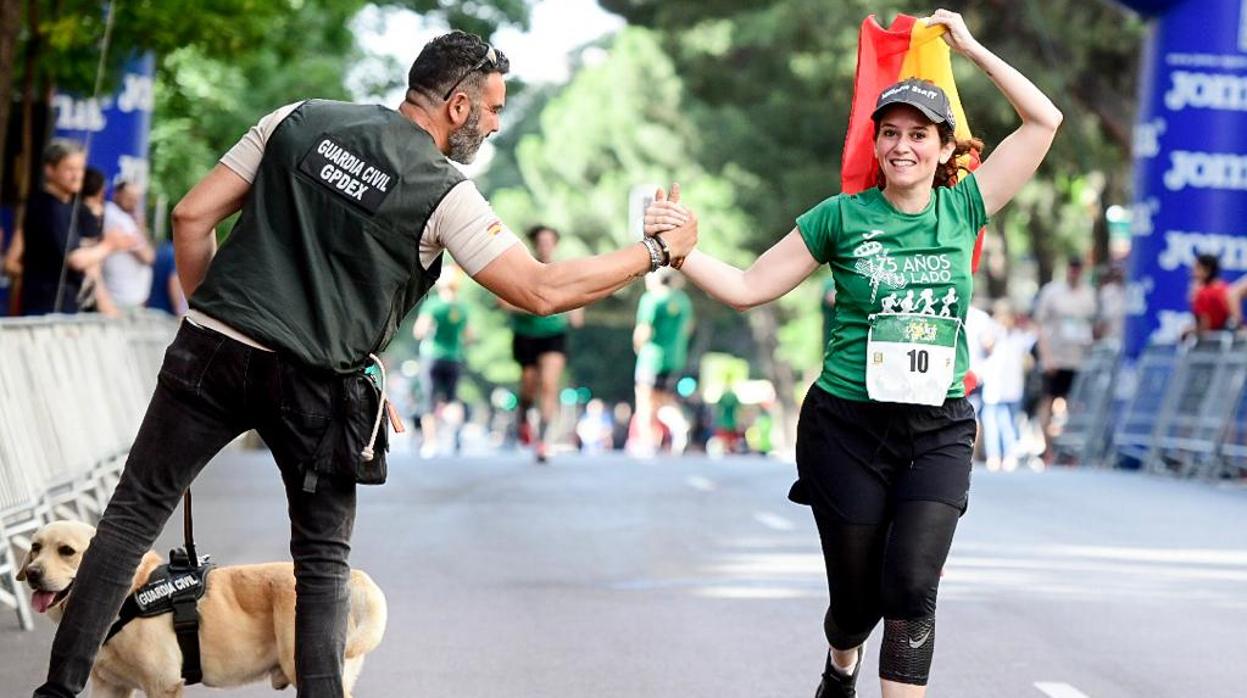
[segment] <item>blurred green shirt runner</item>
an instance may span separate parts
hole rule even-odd
[[[468,306],[461,300],[447,301],[438,296],[430,296],[420,308],[419,316],[431,316],[434,326],[433,331],[420,342],[420,357],[440,360],[463,361],[464,334],[467,326]]]
[[[831,267],[837,295],[835,315],[818,386],[841,399],[869,401],[866,382],[867,340],[871,314],[913,313],[938,317],[955,317],[964,323],[973,291],[972,254],[978,231],[989,222],[975,176],[967,175],[954,187],[935,187],[928,207],[915,215],[897,211],[876,187],[856,194],[832,196],[797,218],[797,227],[814,259]],[[951,398],[964,396],[964,377],[968,364],[968,347],[964,330],[957,336],[954,375],[946,396]]]
[[[682,371],[686,365],[688,340],[691,333],[693,314],[691,300],[682,289],[667,289],[659,292],[646,291],[640,299],[636,319],[637,325],[646,324],[652,327],[651,336],[638,353],[637,364],[656,375]]]
[[[542,316],[521,312],[512,312],[510,320],[512,331],[518,335],[534,338],[545,338],[567,333],[569,325],[569,320],[567,314],[560,314],[548,316]]]
[[[739,412],[740,402],[739,398],[732,390],[728,389],[721,395],[717,404],[717,413],[715,425],[717,429],[736,433],[739,429]]]

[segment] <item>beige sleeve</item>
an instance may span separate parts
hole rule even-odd
[[[442,250],[447,250],[468,275],[474,276],[519,240],[513,232],[499,219],[472,181],[466,180],[453,188],[443,199],[428,221],[420,243],[420,262],[426,269]]]
[[[229,168],[248,182],[253,182],[261,161],[268,138],[280,123],[304,102],[300,101],[282,107],[262,117],[258,123],[250,128],[235,145],[220,158],[220,162]]]

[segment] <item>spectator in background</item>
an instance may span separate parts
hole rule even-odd
[[[164,240],[156,251],[152,268],[152,282],[146,304],[148,308],[159,310],[177,316],[185,315],[188,309],[186,299],[177,272],[173,244],[171,240]]]
[[[420,341],[420,355],[424,363],[424,382],[427,392],[426,404],[421,416],[422,444],[422,456],[431,457],[438,452],[437,424],[447,406],[457,401],[457,387],[464,360],[464,344],[469,338],[467,304],[458,298],[460,279],[457,269],[449,269],[437,280],[437,293],[425,301],[420,308],[413,330],[414,337]]]
[[[1112,263],[1106,267],[1102,276],[1097,294],[1099,309],[1096,322],[1095,335],[1097,339],[1108,339],[1120,341],[1123,335],[1127,296],[1124,280],[1124,273],[1119,263]]]
[[[1050,444],[1054,409],[1063,413],[1066,396],[1093,343],[1094,322],[1097,315],[1097,301],[1095,291],[1085,280],[1083,262],[1080,257],[1072,256],[1068,262],[1064,278],[1054,279],[1045,285],[1039,293],[1034,318],[1038,326],[1038,350],[1040,363],[1044,376],[1044,396],[1038,408],[1038,416],[1045,438]]]
[[[84,209],[83,213],[90,212],[90,216],[82,215],[80,219],[81,236],[84,245],[93,245],[102,239],[106,230],[104,223],[106,177],[102,171],[88,167],[84,175],[80,199]],[[97,312],[110,317],[117,317],[120,313],[102,279],[102,260],[83,270],[83,282],[77,298],[79,310]],[[113,240],[120,240],[120,231],[113,231]]]
[[[78,298],[84,282],[84,272],[97,265],[115,248],[115,242],[107,237],[98,244],[92,244],[99,236],[89,237],[88,232],[99,231],[100,223],[87,208],[74,202],[82,192],[85,170],[85,153],[80,145],[73,141],[54,139],[43,152],[43,186],[29,196],[22,229],[16,232],[5,260],[6,272],[21,277],[20,309],[24,315],[39,315],[54,312],[73,313],[79,311]]]
[[[983,365],[987,356],[987,342],[997,329],[989,313],[974,305],[969,306],[964,324],[964,331],[966,335],[968,354],[967,370],[963,380],[967,399],[973,407],[976,415],[981,414],[982,404],[981,394]]]
[[[148,240],[141,209],[142,192],[138,187],[123,181],[115,187],[112,201],[104,203],[103,214],[104,229],[116,230],[122,246],[106,258],[102,266],[103,283],[114,304],[120,309],[143,307],[151,293],[155,252]]]
[[[1026,365],[1035,341],[1034,334],[1020,327],[1009,303],[1001,300],[992,307],[995,332],[985,341],[988,352],[983,364],[982,413],[982,438],[988,470],[1014,470],[1018,464],[1019,448],[1018,420],[1025,387]]]
[[[612,448],[615,450],[623,450],[626,446],[633,415],[633,411],[631,405],[624,401],[620,401],[613,407],[613,418],[614,426],[612,432]]]
[[[582,452],[592,455],[611,450],[613,446],[614,425],[610,414],[606,409],[605,403],[600,399],[594,398],[587,403],[584,412],[576,425],[576,432]]]
[[[1192,282],[1190,292],[1191,311],[1195,319],[1194,331],[1201,335],[1208,332],[1225,330],[1231,316],[1229,286],[1220,278],[1220,266],[1218,257],[1210,254],[1199,254],[1192,268]]]

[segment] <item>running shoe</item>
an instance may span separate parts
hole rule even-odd
[[[520,445],[527,446],[531,444],[533,440],[532,429],[530,424],[526,420],[519,423],[517,431],[517,438]]]
[[[845,675],[833,664],[829,651],[821,681],[814,698],[853,698],[857,696],[855,688],[857,677],[864,659],[865,643],[859,647],[855,668],[851,675]]]
[[[543,464],[547,463],[549,454],[547,445],[542,441],[538,441],[535,445],[534,454],[535,452],[535,459],[538,464]]]

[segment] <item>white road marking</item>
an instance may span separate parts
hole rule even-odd
[[[1069,684],[1056,682],[1036,682],[1034,686],[1050,698],[1089,698],[1088,696]]]
[[[686,480],[686,484],[695,489],[702,491],[709,492],[718,489],[714,482],[702,476],[689,476]]]
[[[792,531],[795,527],[794,523],[786,518],[769,512],[755,512],[754,519],[762,525],[777,531]]]

